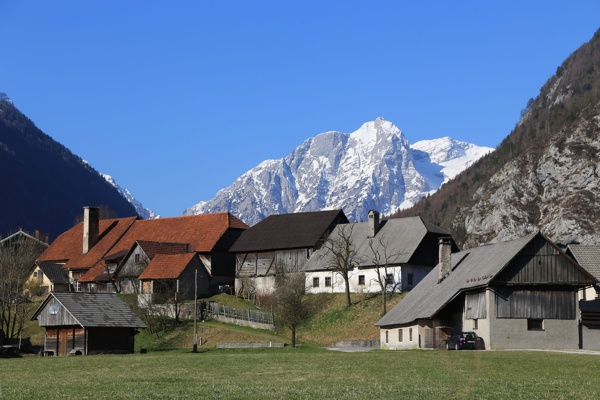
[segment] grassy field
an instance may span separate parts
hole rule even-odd
[[[595,399],[600,397],[598,375],[600,356],[543,352],[493,351],[375,351],[360,353],[340,353],[309,346],[295,349],[207,350],[197,353],[182,351],[152,351],[147,354],[8,359],[0,359],[0,399],[66,398],[89,399],[124,398],[164,399],[175,398],[216,399],[395,399],[399,398],[422,399],[530,399],[534,398]]]

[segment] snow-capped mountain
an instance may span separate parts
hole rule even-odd
[[[230,187],[220,190],[212,200],[198,203],[185,211],[183,215],[229,211],[251,225],[272,214],[276,214],[329,209],[343,209],[350,220],[361,221],[366,219],[369,210],[374,209],[386,214],[411,206],[424,196],[437,190],[442,183],[450,179],[471,163],[493,149],[481,147],[447,138],[419,142],[411,146],[398,128],[391,122],[380,118],[364,124],[355,132],[348,134],[334,131],[323,133],[307,140],[285,158],[265,161],[241,176]]]
[[[13,102],[10,98],[6,93],[0,92],[0,101],[5,101],[11,104],[13,104]]]
[[[107,174],[100,173],[105,180],[114,187],[115,187],[120,194],[130,203],[134,206],[139,216],[145,219],[149,219],[160,218],[160,215],[156,215],[153,211],[149,209],[144,207],[141,202],[140,202],[135,198],[133,196],[128,189],[124,188],[117,184],[113,177]]]

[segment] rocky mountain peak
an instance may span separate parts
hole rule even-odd
[[[358,130],[349,134],[333,131],[323,133],[308,139],[294,150],[290,155],[282,159],[266,161],[241,176],[230,186],[218,192],[214,199],[196,204],[185,211],[183,215],[225,211],[231,212],[250,224],[254,224],[270,214],[274,214],[342,208],[350,220],[358,221],[366,220],[369,209],[376,209],[385,215],[413,204],[422,197],[436,190],[448,178],[444,172],[453,169],[433,162],[426,151],[413,150],[400,130],[393,123],[382,118],[364,123]],[[452,142],[456,146],[470,149],[455,154],[461,154],[466,165],[490,150],[465,143]],[[458,162],[452,168],[457,168]]]

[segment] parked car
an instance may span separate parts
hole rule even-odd
[[[484,343],[482,338],[478,336],[475,332],[471,331],[467,332],[460,332],[456,333],[449,337],[446,343],[446,350],[458,350],[467,349],[480,350],[485,348]]]

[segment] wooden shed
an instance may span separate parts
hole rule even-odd
[[[111,353],[134,353],[134,338],[138,328],[147,327],[115,293],[55,292],[48,295],[32,316],[31,320],[38,320],[40,326],[46,328],[44,346],[44,353],[48,355],[90,354]]]

